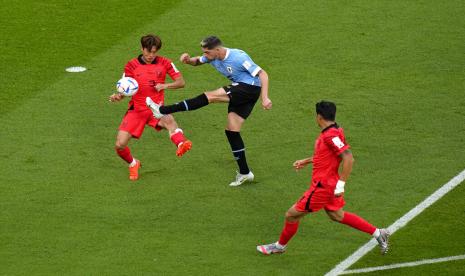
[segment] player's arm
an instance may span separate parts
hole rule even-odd
[[[155,89],[158,91],[168,89],[177,89],[182,88],[185,86],[185,82],[181,74],[179,77],[175,78],[173,82],[161,84],[159,83],[155,85]]]
[[[180,72],[173,63],[169,60],[165,64],[166,72],[173,81],[174,82],[168,83],[157,83],[154,88],[158,91],[159,91],[167,89],[177,89],[182,88],[185,86],[185,82]]]
[[[262,107],[266,110],[268,110],[272,108],[272,103],[270,99],[269,98],[268,94],[269,80],[268,75],[265,70],[261,69],[258,74],[258,76],[260,80],[261,85],[261,89]]]
[[[269,110],[272,106],[272,102],[269,98],[268,92],[269,84],[269,78],[267,72],[261,68],[261,67],[254,63],[250,57],[246,54],[243,54],[241,58],[243,59],[239,62],[241,62],[244,69],[254,78],[258,76],[260,80],[261,86],[261,90],[262,106],[265,110]]]
[[[304,168],[304,167],[313,162],[313,155],[312,157],[304,158],[306,159],[297,160],[293,163],[293,167],[297,170]]]
[[[340,177],[337,183],[335,191],[335,196],[341,196],[344,192],[344,186],[352,170],[354,161],[355,161],[351,152],[349,149],[347,149],[341,153],[340,156],[342,159],[342,170],[340,174]]]
[[[201,62],[201,56],[191,57],[190,56],[188,53],[183,53],[180,57],[180,61],[185,64],[190,64],[188,65],[196,66],[204,64],[206,62]]]

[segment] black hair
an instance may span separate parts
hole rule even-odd
[[[160,37],[156,35],[150,34],[149,34],[142,37],[141,38],[141,44],[142,48],[147,49],[150,51],[151,51],[154,46],[158,51],[161,48],[162,44]]]
[[[324,119],[328,121],[334,121],[336,116],[336,105],[332,102],[322,100],[321,102],[316,103],[316,113],[322,116],[323,118]]]
[[[200,42],[200,44],[202,48],[206,48],[210,50],[215,48],[219,46],[222,46],[222,42],[218,37],[214,36],[209,36],[205,38]]]

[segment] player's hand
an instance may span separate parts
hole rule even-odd
[[[112,102],[116,102],[121,101],[124,97],[125,96],[119,93],[115,93],[109,96],[109,101]]]
[[[157,91],[165,90],[167,88],[166,84],[164,84],[158,83],[154,86]]]
[[[191,58],[189,54],[188,53],[184,53],[180,56],[180,60],[181,62],[186,64],[190,64],[190,58]]]
[[[299,170],[303,168],[309,164],[310,162],[311,164],[311,159],[310,161],[307,159],[301,159],[303,160],[298,160],[293,163],[293,168],[294,166],[295,170]]]
[[[269,98],[266,98],[262,99],[262,107],[266,110],[270,110],[272,107],[272,102]]]

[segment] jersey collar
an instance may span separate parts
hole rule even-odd
[[[323,133],[328,130],[332,128],[338,128],[340,127],[336,124],[338,123],[333,123],[335,124],[332,124],[321,131]]]
[[[225,60],[229,57],[230,53],[230,49],[228,48],[226,48],[226,52],[225,56],[223,60]]]
[[[143,60],[142,55],[143,54],[139,55],[137,59],[138,59],[139,63],[143,65],[148,64]],[[155,57],[155,59],[150,63],[152,64],[156,64],[157,62],[157,58],[159,57]]]

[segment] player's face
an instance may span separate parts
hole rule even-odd
[[[221,48],[217,47],[213,49],[203,48],[202,49],[203,52],[205,57],[210,60],[217,59],[219,58],[220,49]]]
[[[142,48],[142,54],[144,59],[147,63],[151,63],[156,58],[158,49],[156,47],[152,47],[152,49],[151,50],[144,48]]]
[[[316,118],[316,122],[319,127],[321,127],[323,124],[323,119],[321,115],[319,114],[317,114]]]

